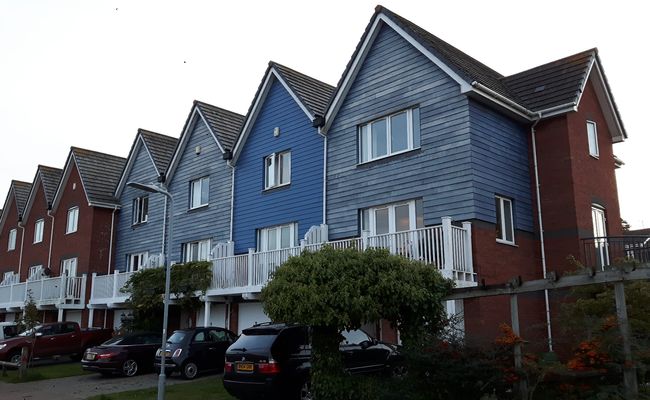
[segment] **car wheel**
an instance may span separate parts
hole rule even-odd
[[[300,400],[312,400],[313,398],[311,391],[311,387],[309,379],[303,382],[303,383],[300,387],[298,393],[297,399]]]
[[[195,378],[197,376],[198,372],[198,368],[197,364],[191,361],[186,361],[183,365],[181,372],[182,375],[184,379],[191,380]]]
[[[15,352],[10,355],[9,360],[10,363],[17,364],[19,367],[21,363],[21,353],[19,352]]]
[[[131,377],[136,375],[138,371],[138,365],[136,361],[132,359],[127,359],[122,365],[122,373],[124,376]]]

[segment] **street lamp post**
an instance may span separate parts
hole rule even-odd
[[[171,262],[171,249],[173,229],[173,197],[166,189],[161,186],[150,184],[146,184],[134,182],[128,182],[127,186],[145,191],[151,193],[158,193],[166,196],[169,200],[169,206],[168,231],[169,238],[166,250],[166,266],[165,283],[164,304],[163,321],[160,372],[158,381],[157,400],[164,400],[165,396],[165,389],[166,375],[165,371],[166,353],[167,331],[169,306],[170,288]]]

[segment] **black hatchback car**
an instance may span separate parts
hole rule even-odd
[[[134,333],[116,337],[105,342],[101,345],[87,349],[82,358],[82,369],[86,371],[98,372],[105,375],[116,374],[121,374],[127,376],[133,376],[142,371],[149,371],[153,369],[154,359],[156,351],[160,346],[162,338],[161,333],[145,332],[141,333]]]
[[[226,351],[223,381],[225,389],[232,395],[240,399],[280,398],[285,399],[310,399],[309,380],[311,349],[309,342],[309,328],[304,326],[281,324],[261,324],[244,330],[239,339]],[[401,365],[402,357],[395,346],[377,341],[361,330],[341,332],[343,339],[340,345],[340,350],[343,355],[346,370],[351,373],[374,373],[389,372]]]
[[[180,372],[185,379],[193,379],[201,372],[213,371],[222,372],[224,365],[224,355],[227,348],[237,339],[237,335],[226,329],[214,327],[198,327],[196,328],[177,330],[168,338],[166,346],[165,372],[168,376],[174,372]],[[156,368],[159,372],[162,349],[157,350],[155,364]]]

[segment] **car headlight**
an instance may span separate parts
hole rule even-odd
[[[180,356],[182,352],[182,349],[178,348],[180,349],[177,349],[173,352],[172,357],[175,358]]]
[[[7,345],[8,344],[0,344],[0,350],[4,349]]]

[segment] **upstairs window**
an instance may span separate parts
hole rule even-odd
[[[424,227],[422,200],[419,199],[402,202],[378,206],[361,210],[361,231],[368,231],[371,236],[373,236],[419,229]]]
[[[496,240],[503,243],[514,244],[514,235],[513,212],[512,200],[501,196],[495,196],[496,218]]]
[[[288,224],[265,228],[259,229],[258,232],[258,251],[270,251],[288,248],[296,246],[296,237],[297,225],[293,222],[292,224]]]
[[[8,251],[10,251],[15,250],[17,233],[17,229],[12,229],[9,231],[8,244]]]
[[[412,108],[376,120],[359,127],[359,162],[362,163],[389,156],[410,150],[420,147],[420,117],[419,108]]]
[[[38,243],[42,242],[43,238],[44,225],[44,221],[43,219],[39,219],[35,224],[34,233],[34,243]]]
[[[148,260],[148,252],[143,252],[139,253],[131,254],[128,257],[128,272],[134,272],[145,268]]]
[[[61,273],[69,277],[75,277],[77,273],[77,258],[75,257],[76,258],[71,258],[62,260],[61,269]]]
[[[265,189],[268,189],[289,184],[291,180],[291,152],[289,151],[278,153],[274,153],[265,158],[264,162],[265,168]]]
[[[204,206],[208,205],[209,201],[209,177],[203,177],[198,179],[197,179],[190,182],[190,209],[198,208]]]
[[[210,241],[208,238],[207,240],[196,241],[183,244],[183,258],[184,262],[203,261],[209,261]]]
[[[78,223],[79,208],[77,207],[73,207],[68,210],[67,219],[66,230],[66,234],[68,234],[73,233],[77,231]]]
[[[587,121],[587,132],[588,136],[589,154],[594,157],[599,158],[599,152],[597,134],[597,128],[596,123],[591,121]]]
[[[0,281],[0,286],[9,285],[14,283],[18,283],[13,271],[3,272],[3,278],[1,282]]]
[[[132,218],[132,224],[135,225],[147,222],[148,218],[148,196],[144,196],[133,199]]]
[[[34,281],[40,279],[42,276],[43,269],[42,265],[34,265],[29,268],[29,269],[28,281]]]

